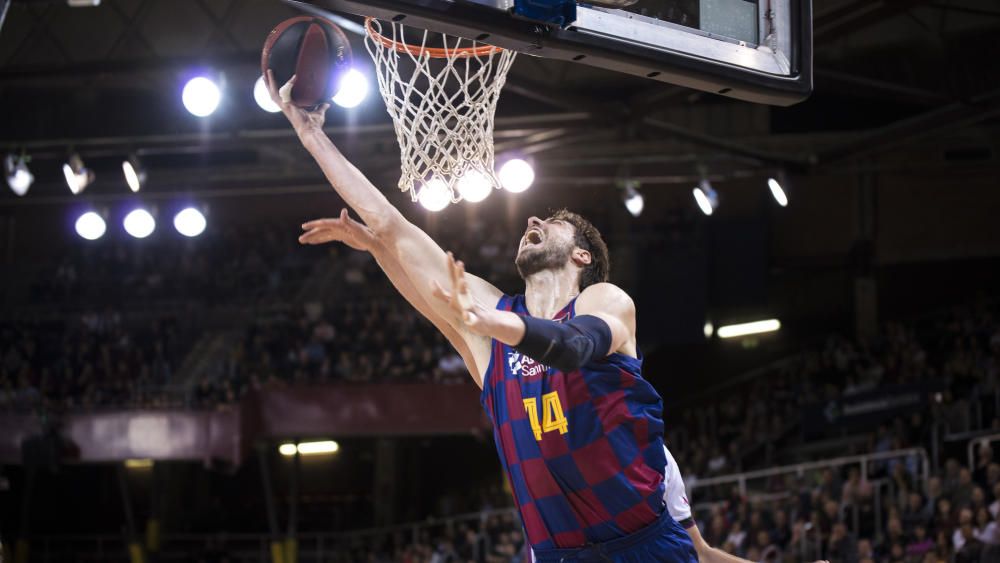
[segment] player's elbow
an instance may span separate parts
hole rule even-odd
[[[390,206],[385,206],[387,207],[371,214],[366,221],[367,226],[371,229],[377,238],[384,242],[392,242],[409,223],[405,217],[394,207]]]

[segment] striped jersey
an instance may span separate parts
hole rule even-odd
[[[496,446],[524,526],[529,544],[536,550],[577,547],[623,537],[654,522],[664,510],[664,471],[667,464],[663,441],[662,398],[641,375],[642,359],[615,353],[565,373],[539,363],[494,338],[481,398],[483,406],[492,421]],[[523,295],[501,297],[497,308],[529,317]],[[575,316],[575,298],[552,318],[561,323]]]

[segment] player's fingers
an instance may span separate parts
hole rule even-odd
[[[432,294],[446,302],[450,302],[450,295],[436,280],[432,280]]]
[[[342,208],[339,217],[340,220],[345,222],[349,220],[349,214],[347,208]]]
[[[457,271],[455,266],[455,262],[453,254],[449,250],[447,253],[448,262],[447,263],[452,286],[454,288],[457,283]]]
[[[322,218],[324,219],[320,219],[312,220],[302,224],[302,230],[310,230],[319,228],[323,228],[336,227],[338,224],[336,219]]]
[[[330,105],[329,103],[324,103],[318,108],[318,112],[320,113],[324,113],[329,109]]]
[[[297,76],[293,75],[286,84],[283,85],[278,91],[281,101],[285,104],[291,103],[292,90],[294,86]]]

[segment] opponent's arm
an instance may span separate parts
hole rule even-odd
[[[277,91],[272,72],[268,72],[267,83],[272,98],[290,121],[303,145],[318,163],[326,178],[346,203],[358,213],[366,225],[370,227],[385,249],[393,254],[418,292],[435,312],[461,332],[465,332],[462,324],[451,309],[430,299],[433,283],[446,284],[450,277],[445,253],[428,235],[407,220],[385,197],[336,147],[322,129],[327,103],[312,112],[292,105],[289,100],[295,77]],[[482,302],[495,305],[502,293],[483,279],[469,276],[469,292]],[[309,229],[313,223],[306,223],[303,227]]]
[[[442,303],[446,303],[473,333],[493,338],[505,343],[541,363],[549,365],[565,372],[574,370],[591,361],[619,351],[635,356],[635,306],[626,293],[615,286],[606,283],[596,284],[585,289],[577,299],[575,317],[565,323],[518,315],[514,313],[484,306],[471,294],[463,263],[455,260],[449,253],[448,257],[451,274],[451,291],[435,283],[435,294]]]
[[[339,240],[354,249],[371,253],[392,284],[412,306],[441,332],[462,358],[477,385],[482,388],[482,378],[469,348],[458,332],[439,316],[415,288],[396,258],[383,247],[371,229],[349,217],[347,209],[343,209],[338,218],[312,221],[313,227],[299,237],[300,243],[315,245]]]

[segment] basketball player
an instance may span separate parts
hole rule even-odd
[[[338,218],[312,221],[304,226],[310,230],[298,239],[304,244],[321,244],[337,240],[359,251],[370,252],[395,287],[412,306],[444,335],[472,370],[471,353],[458,333],[433,311],[416,290],[402,268],[389,252],[383,247],[370,229],[349,217],[347,209],[343,209]],[[664,445],[664,451],[667,461],[664,471],[664,501],[671,517],[679,523],[690,536],[700,561],[704,563],[750,563],[745,560],[708,545],[695,524],[680,470],[668,448]]]
[[[289,104],[294,78],[279,91],[269,75],[269,91],[338,194],[357,213],[401,269],[426,305],[459,335],[469,352],[472,372],[483,389],[481,400],[493,423],[496,446],[537,561],[693,562],[698,559],[690,538],[668,512],[663,501],[663,468],[667,465],[663,443],[662,399],[641,375],[642,358],[636,343],[634,303],[624,291],[608,282],[608,250],[598,231],[583,217],[563,210],[544,220],[531,216],[517,251],[516,264],[526,286],[524,295],[508,296],[484,280],[466,273],[463,265],[408,220],[338,150],[322,130],[326,106],[310,111]],[[307,222],[305,237],[314,231]]]

